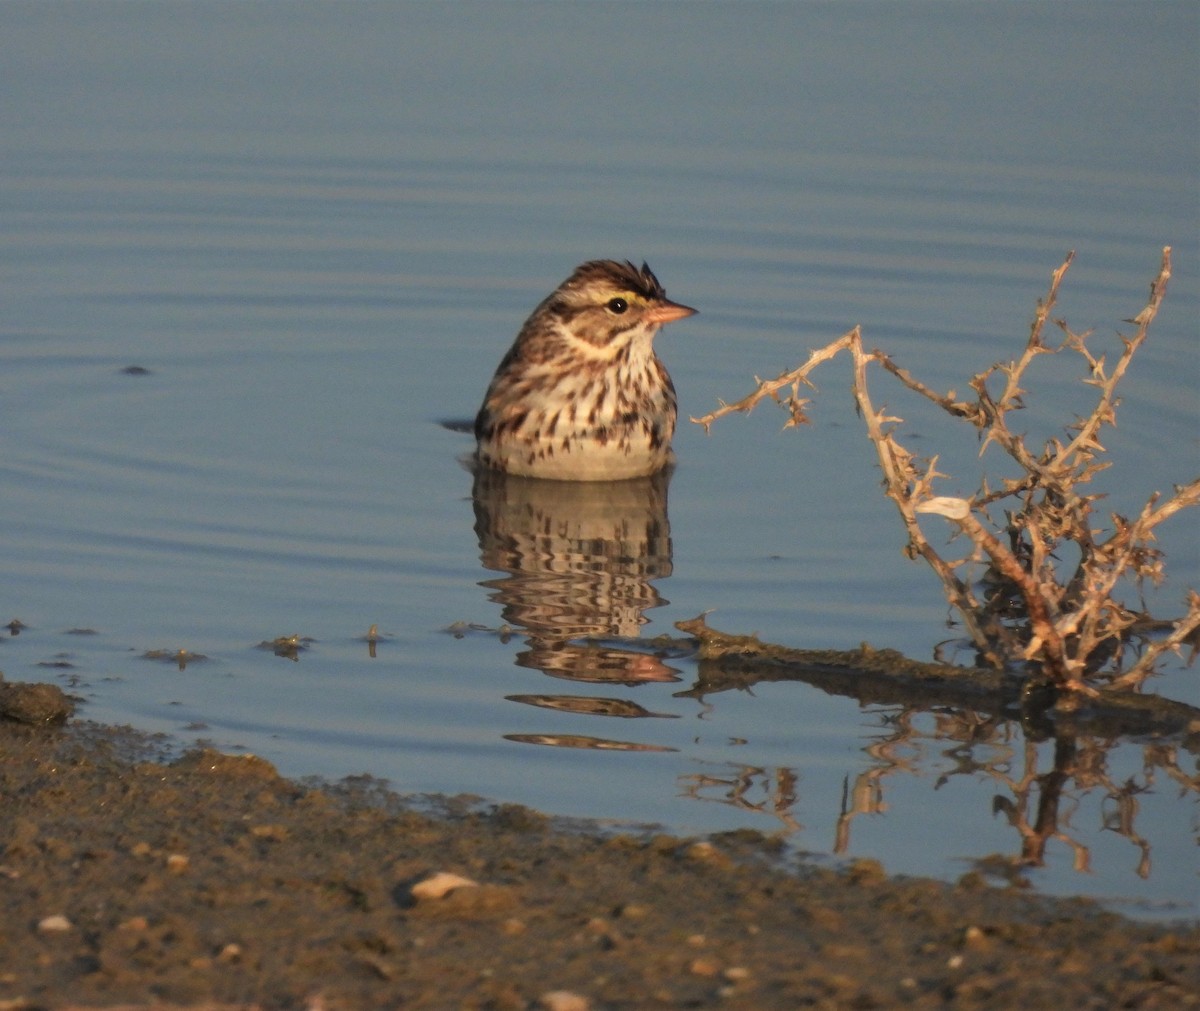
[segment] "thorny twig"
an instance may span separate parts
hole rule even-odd
[[[1099,435],[1104,426],[1115,424],[1116,391],[1161,305],[1171,273],[1171,249],[1167,247],[1145,307],[1131,320],[1137,332],[1122,339],[1122,350],[1111,369],[1087,347],[1088,334],[1074,334],[1062,320],[1053,320],[1066,337],[1056,348],[1047,344],[1044,332],[1074,253],[1053,274],[1047,296],[1039,302],[1022,355],[1014,362],[995,364],[970,379],[973,399],[931,389],[878,350],[865,351],[859,327],[811,354],[802,366],[759,384],[749,395],[692,421],[706,428],[726,414],[749,411],[768,397],[788,410],[787,428],[809,422],[798,390],[817,366],[848,350],[854,361],[854,394],[883,473],[885,494],[894,501],[907,531],[909,557],[921,556],[935,570],[982,657],[996,667],[1030,662],[1050,680],[1079,693],[1094,694],[1093,682],[1103,673],[1109,689],[1138,687],[1152,672],[1161,655],[1191,643],[1194,657],[1200,632],[1200,595],[1189,590],[1186,615],[1174,622],[1158,622],[1123,606],[1113,596],[1121,580],[1161,582],[1164,561],[1153,545],[1155,527],[1180,510],[1200,503],[1200,478],[1178,487],[1162,502],[1156,492],[1134,520],[1113,513],[1109,535],[1093,528],[1092,505],[1099,496],[1081,490],[1107,464]],[[993,490],[985,483],[970,499],[941,497],[934,493],[937,458],[920,460],[895,437],[901,420],[875,408],[868,391],[867,365],[875,362],[908,388],[981,432],[981,454],[993,444],[1018,464],[1022,475]],[[1066,439],[1051,438],[1039,450],[1007,425],[1009,413],[1024,408],[1022,381],[1036,357],[1072,350],[1085,359],[1089,375],[1082,381],[1100,391],[1090,415],[1066,427]],[[968,557],[946,561],[927,539],[917,519],[922,514],[941,515],[970,541],[974,549]],[[1167,628],[1167,634],[1146,644],[1132,665],[1121,671],[1125,645],[1133,635],[1154,626]],[[1067,579],[1058,572],[1064,541],[1074,544],[1080,558]],[[988,574],[978,585],[967,578],[972,563],[985,560]],[[1007,502],[1003,525],[994,521],[987,510]],[[999,379],[997,394],[988,386]]]

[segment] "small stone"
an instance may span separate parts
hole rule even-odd
[[[946,964],[949,969],[958,969],[963,965],[964,959],[962,955],[954,955],[948,959]]]
[[[822,946],[820,950],[822,957],[834,959],[869,959],[869,952],[866,947],[852,944],[834,942]]]
[[[440,899],[457,889],[471,887],[478,887],[478,883],[470,879],[448,872],[439,872],[411,886],[410,894],[416,901],[421,902]]]
[[[231,942],[226,944],[217,955],[217,961],[223,963],[231,963],[239,961],[241,957],[243,949],[240,945]]]
[[[749,978],[751,974],[748,968],[740,966],[733,966],[724,970],[723,977],[730,982],[740,982]]]
[[[861,980],[857,976],[840,973],[827,973],[822,978],[822,985],[843,994],[850,994],[858,992],[861,986]]]
[[[507,936],[517,936],[526,932],[527,926],[523,920],[515,917],[510,917],[501,924],[501,932]]]
[[[846,874],[849,880],[855,884],[868,886],[882,884],[887,878],[886,872],[881,862],[877,860],[868,858],[860,858],[852,862],[847,869]]]
[[[836,933],[841,932],[845,928],[844,918],[838,911],[826,906],[814,906],[807,909],[807,917],[814,924],[829,932]]]
[[[539,1006],[546,1011],[590,1011],[591,1003],[587,997],[570,991],[560,990],[543,993],[539,998]]]
[[[989,947],[989,940],[985,932],[977,926],[972,925],[967,927],[964,932],[963,943],[965,947],[973,949],[979,949]]]
[[[55,914],[46,917],[39,921],[37,927],[40,933],[55,933],[64,932],[72,929],[72,924],[66,916],[59,914]]]
[[[689,860],[699,863],[704,863],[723,868],[730,866],[732,862],[729,857],[709,841],[699,841],[688,846],[684,851],[684,856]]]
[[[705,977],[714,977],[720,972],[720,968],[716,961],[707,957],[701,957],[694,960],[689,967],[689,971],[694,975]]]
[[[976,870],[972,870],[962,875],[957,882],[957,887],[966,891],[979,891],[987,888],[987,879],[983,874]]]
[[[175,874],[180,874],[187,870],[190,862],[188,857],[184,854],[172,853],[166,857],[166,866],[168,871]]]
[[[282,841],[286,840],[289,834],[287,827],[282,825],[274,824],[255,825],[251,829],[251,834],[257,838],[273,841]]]
[[[613,925],[610,921],[602,917],[594,917],[587,922],[584,928],[597,937],[603,950],[611,950],[625,944],[625,938]]]
[[[117,929],[122,931],[137,932],[141,932],[147,930],[149,925],[148,919],[143,916],[134,916],[122,922],[118,925]]]

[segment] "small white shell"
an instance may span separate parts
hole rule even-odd
[[[72,925],[70,921],[66,916],[59,914],[55,914],[46,917],[39,921],[38,926],[38,930],[43,933],[48,933],[63,932],[72,929]]]
[[[478,887],[478,883],[470,879],[448,872],[439,872],[411,886],[411,896],[418,901],[426,901],[440,899],[456,889],[467,887]]]

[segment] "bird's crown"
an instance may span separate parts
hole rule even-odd
[[[631,261],[595,260],[581,264],[562,285],[563,289],[579,291],[591,291],[599,289],[634,295],[644,301],[659,301],[665,298],[665,292],[662,286],[647,264],[643,263],[639,270]]]

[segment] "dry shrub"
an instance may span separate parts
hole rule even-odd
[[[767,397],[788,411],[787,428],[809,422],[800,388],[813,386],[807,377],[818,366],[846,351],[854,361],[854,397],[882,469],[884,490],[897,507],[908,536],[907,554],[925,559],[941,579],[950,604],[958,612],[983,662],[1004,668],[1021,667],[1064,688],[1094,695],[1096,688],[1127,689],[1142,684],[1164,654],[1190,644],[1194,660],[1200,623],[1200,595],[1189,589],[1185,616],[1167,622],[1154,619],[1141,604],[1129,607],[1114,596],[1122,588],[1135,588],[1140,603],[1143,584],[1162,582],[1165,559],[1155,545],[1155,528],[1175,513],[1200,501],[1200,477],[1175,488],[1168,498],[1154,492],[1135,518],[1112,513],[1100,527],[1090,480],[1110,464],[1099,438],[1104,427],[1115,425],[1116,389],[1146,337],[1165,295],[1172,265],[1168,246],[1145,307],[1129,322],[1136,327],[1111,365],[1088,349],[1089,333],[1074,333],[1063,320],[1052,320],[1064,337],[1057,343],[1047,342],[1046,327],[1073,254],[1054,272],[1047,297],[1039,302],[1022,355],[1016,361],[995,364],[971,378],[969,398],[932,390],[879,350],[864,351],[859,327],[814,352],[802,366],[759,384],[748,396],[693,421],[706,427],[729,412],[747,412]],[[986,477],[970,499],[936,495],[937,457],[919,458],[899,440],[900,419],[875,408],[868,389],[868,366],[875,364],[957,421],[975,427],[982,444],[980,454],[996,450],[1016,464],[1016,475],[991,488]],[[1082,382],[1096,391],[1091,413],[1065,425],[1061,436],[1031,447],[1026,436],[1010,427],[1011,416],[1025,407],[1023,384],[1033,362],[1042,355],[1076,355],[1087,367]],[[924,514],[943,517],[952,527],[951,543],[965,539],[970,550],[950,559],[931,544],[917,519]]]

